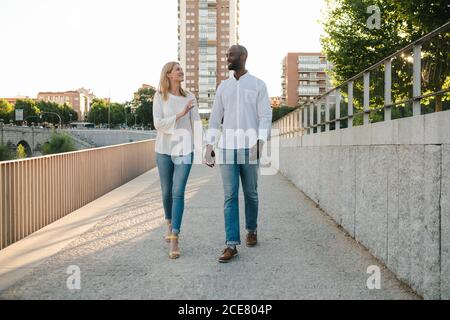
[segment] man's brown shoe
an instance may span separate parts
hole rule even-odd
[[[249,232],[247,235],[246,239],[246,243],[247,247],[253,247],[257,245],[257,233],[255,232]]]
[[[238,254],[238,253],[237,249],[233,249],[228,247],[226,248],[225,248],[222,254],[219,258],[219,262],[224,263],[225,263],[229,262],[232,258]]]

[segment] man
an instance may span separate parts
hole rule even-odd
[[[238,253],[236,246],[241,244],[239,224],[239,177],[242,183],[245,201],[245,217],[247,234],[246,243],[250,248],[257,244],[258,193],[257,188],[259,161],[264,144],[267,140],[270,131],[272,119],[272,112],[266,85],[263,81],[248,73],[245,66],[248,55],[246,48],[240,45],[234,45],[227,50],[227,57],[228,69],[234,71],[234,75],[221,83],[217,90],[210,120],[207,138],[207,148],[205,158],[206,164],[213,168],[215,164],[215,157],[214,146],[217,142],[217,137],[221,134],[220,140],[218,141],[219,157],[223,162],[220,166],[224,192],[224,209],[226,240],[226,247],[218,260],[223,263],[228,262]],[[218,130],[222,123],[222,133]]]

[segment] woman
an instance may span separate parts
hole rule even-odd
[[[153,103],[153,114],[154,124],[157,131],[157,137],[155,149],[157,165],[159,172],[165,216],[168,227],[166,241],[170,243],[169,257],[174,260],[180,256],[178,241],[184,209],[184,197],[187,180],[192,166],[194,147],[194,123],[200,119],[195,96],[182,89],[181,84],[184,80],[184,74],[179,62],[169,62],[162,69],[158,91],[155,95]]]

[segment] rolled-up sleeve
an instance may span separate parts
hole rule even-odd
[[[154,98],[153,105],[153,115],[154,123],[156,130],[165,134],[173,134],[175,129],[176,121],[176,115],[168,117],[164,117],[163,108],[163,102],[159,93],[157,93]]]
[[[258,140],[267,141],[271,129],[272,123],[272,110],[270,101],[266,85],[263,81],[259,86],[258,95],[257,105],[258,121],[259,122],[258,129]]]

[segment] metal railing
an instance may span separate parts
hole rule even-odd
[[[319,133],[323,131],[338,130],[342,128],[352,128],[355,117],[362,117],[360,124],[367,126],[370,122],[370,115],[381,111],[385,112],[379,117],[386,121],[392,120],[392,109],[401,105],[405,106],[412,104],[412,116],[422,115],[422,109],[421,100],[433,98],[440,98],[450,92],[450,87],[432,93],[422,94],[422,61],[424,52],[422,48],[428,41],[449,32],[450,22],[448,22],[437,29],[380,61],[334,88],[308,102],[304,102],[300,107],[274,123],[272,127],[277,130],[281,138],[288,138],[306,134]],[[392,98],[392,84],[397,84],[397,79],[393,79],[393,61],[396,62],[396,66],[412,64],[410,82],[404,86],[409,86],[411,96],[405,99],[397,97]],[[383,73],[383,80],[372,84],[371,74],[376,81],[376,75]],[[373,98],[383,101],[374,104],[370,99],[373,92]],[[377,91],[385,91],[380,95]],[[437,107],[436,111],[440,111]]]
[[[0,162],[0,250],[76,210],[142,174],[156,166],[154,147],[155,140],[145,141],[67,153],[13,161]]]

